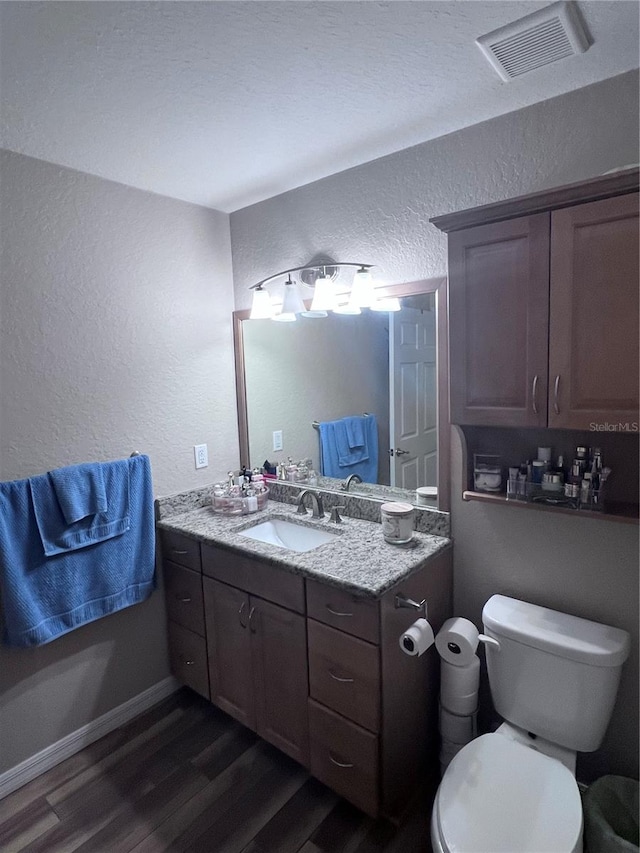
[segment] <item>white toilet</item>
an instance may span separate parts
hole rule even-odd
[[[506,721],[495,733],[483,735],[468,743],[451,761],[437,791],[431,819],[431,840],[434,853],[582,853],[582,804],[575,776],[576,751],[594,751],[600,746],[614,706],[622,665],[628,656],[629,635],[624,631],[503,596],[493,595],[483,609],[484,632],[500,644],[485,647],[489,679],[495,709]]]

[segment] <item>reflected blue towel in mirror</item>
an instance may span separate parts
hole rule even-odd
[[[155,532],[150,462],[147,456],[140,455],[123,461],[128,473],[130,527],[127,531],[108,539],[46,557],[34,509],[29,479],[0,483],[0,597],[3,609],[4,642],[11,646],[30,646],[44,644],[82,625],[144,600],[151,594],[155,585]],[[117,495],[106,492],[109,504],[117,502]]]
[[[349,442],[345,419],[319,423],[321,473],[325,476],[341,478],[347,477],[351,474],[359,474],[364,482],[376,483],[378,478],[378,443],[377,420],[375,415],[370,414],[361,418],[365,431],[365,444],[352,450],[349,446]]]

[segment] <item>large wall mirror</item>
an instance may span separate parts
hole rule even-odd
[[[248,319],[249,311],[238,311],[233,314],[241,466],[262,466],[265,460],[311,459],[320,474],[320,444],[317,423],[359,414],[375,414],[378,426],[378,486],[414,490],[419,486],[437,486],[437,508],[450,510],[446,279],[439,278],[381,287],[382,295],[401,297],[401,310],[392,314],[364,310],[357,316],[331,314],[323,319],[299,319],[292,323]],[[274,452],[274,433],[282,432],[282,450]],[[389,493],[380,487],[380,496]],[[368,494],[376,488],[367,486]]]

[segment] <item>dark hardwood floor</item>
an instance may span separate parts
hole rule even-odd
[[[373,821],[313,778],[303,768],[185,687],[135,720],[114,731],[0,801],[0,852],[5,853],[155,853],[162,851],[201,853],[428,853],[432,790],[421,790],[412,809],[398,828],[385,820]]]

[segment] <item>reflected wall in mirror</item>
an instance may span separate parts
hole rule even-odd
[[[248,311],[234,312],[234,325],[241,465],[262,466],[265,460],[311,459],[316,470],[321,473],[319,433],[313,426],[313,421],[330,421],[356,414],[375,413],[378,426],[378,484],[413,490],[418,486],[437,485],[439,509],[449,510],[449,435],[447,381],[446,300],[445,280],[441,278],[379,288],[384,295],[402,296],[400,313],[382,313],[365,310],[357,316],[331,314],[323,319],[299,318],[296,322],[248,321]],[[273,432],[282,431],[283,451],[273,451]]]

